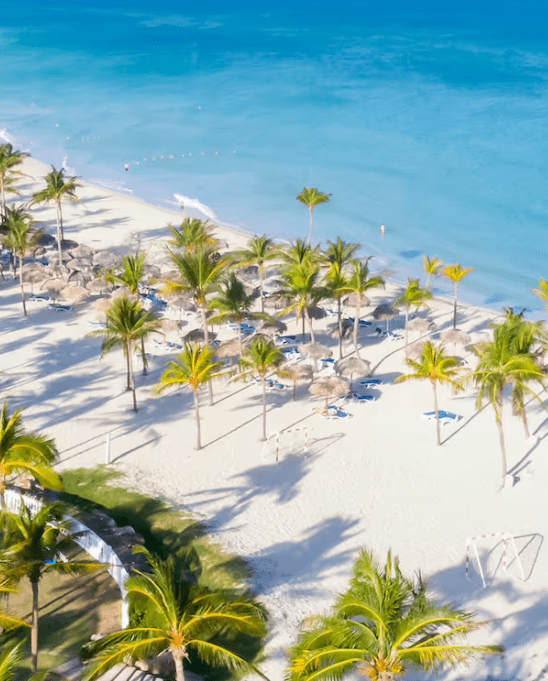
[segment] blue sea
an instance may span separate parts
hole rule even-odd
[[[476,268],[462,286],[462,299],[495,308],[527,306],[538,317],[544,307],[530,292],[541,276],[548,278],[548,12],[540,2],[459,3],[318,1],[252,3],[103,0],[92,2],[29,0],[16,4],[4,0],[0,33],[0,128],[3,136],[46,163],[66,167],[83,178],[176,210],[180,200],[199,214],[251,231],[286,238],[308,235],[308,212],[295,198],[305,185],[332,194],[330,202],[315,209],[315,241],[341,238],[362,242],[364,255],[375,254],[374,267],[393,271],[397,280],[422,273],[422,253]],[[450,292],[450,286],[439,281],[439,290]],[[381,241],[380,224],[387,226]]]

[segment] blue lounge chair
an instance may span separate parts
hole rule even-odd
[[[321,368],[328,367],[334,367],[334,362],[336,361],[332,358],[321,358],[319,361]]]
[[[266,381],[266,387],[269,389],[277,389],[281,390],[286,388],[286,385],[280,382],[275,380],[270,379]]]
[[[379,398],[376,397],[378,396],[372,395],[363,395],[355,393],[352,393],[352,397],[355,402],[359,402],[361,403],[366,402],[370,402],[374,401]]]
[[[71,311],[72,307],[69,305],[53,304],[49,304],[47,309],[57,312],[67,312]]]
[[[326,411],[321,412],[322,417],[330,420],[339,419],[347,419],[350,415],[346,412],[342,410],[338,407],[334,405],[330,405],[327,409],[327,413]]]
[[[384,382],[380,379],[365,379],[367,380],[360,381],[360,385],[361,385],[367,388],[374,387],[381,385]]]
[[[455,423],[461,420],[463,417],[459,415],[449,412],[443,410],[439,410],[439,418],[440,422],[444,425],[450,423]],[[427,412],[422,415],[422,418],[426,420],[436,420],[436,414],[435,410],[430,412]]]
[[[52,303],[53,299],[49,296],[45,294],[31,294],[28,299],[34,301],[39,302]]]

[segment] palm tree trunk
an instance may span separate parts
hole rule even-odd
[[[426,287],[427,290],[430,290],[431,272],[427,272],[427,276]]]
[[[264,274],[263,269],[261,265],[259,265],[260,288],[261,300],[261,313],[264,314]]]
[[[520,410],[520,414],[524,428],[525,434],[525,439],[529,439],[530,437],[530,432],[529,430],[527,417],[525,407],[524,405]]]
[[[133,369],[133,364],[131,354],[132,347],[128,347],[128,356],[131,381],[132,396],[133,402],[133,411],[136,412],[138,411],[136,397],[136,390],[135,377]]]
[[[196,449],[199,450],[201,449],[201,428],[199,408],[199,396],[197,391],[194,391],[193,395],[194,397],[195,412],[196,420]]]
[[[337,299],[337,306],[338,304],[337,310],[339,338],[339,358],[342,359],[343,355],[342,332],[342,319],[341,300],[340,295]]]
[[[308,241],[308,245],[310,246],[313,233],[313,206],[309,206],[310,216],[310,229]]]
[[[23,256],[19,253],[19,277],[21,293],[21,299],[23,308],[24,316],[27,317],[27,313],[25,301],[25,297],[23,279],[23,273],[22,269],[23,261]]]
[[[308,312],[308,308],[306,308],[305,315],[306,313],[307,320],[310,328],[311,340],[312,343],[315,343],[315,336],[313,326],[313,322]]]
[[[2,209],[2,214],[1,212],[2,217],[4,217],[6,213],[5,191],[4,188],[4,180],[3,176],[0,176],[1,199]]]
[[[207,324],[206,312],[205,305],[200,305],[200,309],[202,320],[205,346],[209,344],[209,334]],[[211,378],[208,382],[209,402],[210,406],[213,406],[214,402],[213,395],[212,383]]]
[[[31,641],[32,669],[33,673],[37,673],[38,661],[38,634],[39,612],[39,583],[37,582],[31,582],[32,594],[32,618]]]
[[[143,337],[141,340],[141,351],[142,355],[143,367],[142,375],[145,376],[148,374],[147,367],[147,361],[145,352],[144,339]]]
[[[354,324],[353,335],[356,357],[361,358],[360,356],[358,340],[359,332],[359,320],[361,312],[361,303],[356,304],[356,308]]]
[[[130,348],[128,343],[125,343],[126,364],[127,374],[127,384],[126,391],[130,391],[131,389],[131,379],[130,354]]]
[[[176,653],[172,651],[172,655],[174,660],[175,665],[176,677],[176,681],[185,681],[185,679],[182,656],[180,653]]]
[[[507,461],[504,434],[502,420],[502,413],[499,413],[499,408],[494,404],[495,410],[495,414],[497,426],[499,433],[499,439],[501,451],[502,463],[502,475],[503,485],[507,474]],[[499,406],[502,412],[502,405]]]
[[[408,343],[408,323],[409,309],[406,305],[405,316],[405,348],[407,351]]]
[[[265,376],[261,374],[261,379],[263,399],[263,436],[262,440],[265,441],[267,440],[266,423],[266,385]]]
[[[305,338],[305,318],[304,313],[301,314],[302,332],[302,340],[304,344]]]
[[[437,445],[440,446],[441,444],[440,426],[439,413],[438,405],[437,390],[436,382],[432,382],[433,389],[434,395],[434,403],[436,418],[437,441]]]
[[[59,230],[61,238],[62,241],[64,238],[63,224],[62,215],[61,200],[60,198],[57,202],[57,219],[59,226]]]
[[[60,219],[60,207],[57,203],[57,240],[58,244],[59,270],[61,274],[62,260],[62,244],[61,244],[63,236],[62,235],[62,227]]]
[[[453,324],[453,328],[456,328],[457,316],[457,310],[458,290],[458,282],[455,282],[455,292],[454,307]]]

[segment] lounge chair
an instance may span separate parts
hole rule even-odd
[[[353,401],[361,403],[366,402],[370,402],[374,401],[378,399],[377,396],[373,395],[369,395],[367,394],[365,395],[354,393],[351,394]]]
[[[338,407],[334,405],[330,405],[327,410],[322,410],[320,413],[321,416],[329,420],[342,419],[347,419],[351,416],[349,414]]]
[[[99,329],[106,329],[107,326],[106,323],[102,322],[92,321],[93,320],[88,320],[88,323],[93,327]]]
[[[319,361],[321,368],[327,367],[332,368],[334,368],[334,364],[335,360],[332,358],[321,358]]]
[[[367,388],[375,387],[380,385],[384,382],[380,379],[365,379],[367,380],[360,381],[360,385],[361,385]]]
[[[296,342],[296,336],[288,335],[284,335],[286,336],[279,336],[277,340],[283,345],[291,344]]]
[[[439,410],[439,418],[440,422],[444,425],[450,423],[455,423],[461,420],[463,417],[459,415],[455,414],[451,412],[447,412],[443,410]],[[422,415],[422,419],[427,420],[436,420],[436,414],[435,410],[430,412],[427,412]]]
[[[281,390],[286,388],[287,386],[281,382],[270,379],[266,381],[266,388],[269,389],[276,389]]]
[[[301,355],[299,351],[295,349],[288,349],[286,350],[282,350],[282,353],[287,360],[294,360],[299,359]]]
[[[48,308],[47,309],[57,312],[68,312],[72,310],[72,307],[69,305],[54,304],[52,303],[53,304],[48,304]]]
[[[30,294],[29,299],[30,300],[38,302],[53,303],[53,299],[49,296],[45,294]]]

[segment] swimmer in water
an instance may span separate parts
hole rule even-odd
[[[386,225],[382,224],[380,229],[381,231],[381,237],[384,238],[385,234],[385,226]]]
[[[126,164],[124,165],[126,172],[129,171],[129,164]]]

